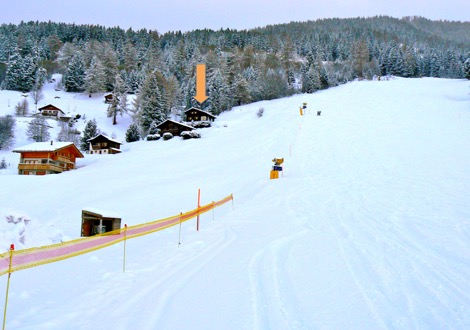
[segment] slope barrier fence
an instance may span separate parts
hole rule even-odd
[[[131,226],[112,231],[89,237],[72,240],[61,243],[15,251],[13,248],[8,252],[0,254],[0,276],[21,270],[63,260],[107,247],[127,240],[156,232],[182,223],[207,212],[230,201],[233,203],[233,194],[232,194],[220,200],[201,206],[191,211],[166,218],[142,224]]]

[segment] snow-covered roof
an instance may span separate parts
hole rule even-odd
[[[64,111],[63,111],[59,108],[51,104],[49,104],[45,106],[39,108],[38,111],[49,110],[55,110],[60,111],[60,112],[65,114]],[[44,108],[49,108],[48,107],[53,109],[46,109]]]
[[[191,129],[192,131],[194,128],[194,127],[184,124],[180,122],[175,121],[170,119],[168,119],[158,125],[156,126],[159,127],[165,123],[168,122],[172,122],[178,125],[180,125]]]
[[[187,109],[189,110],[184,111],[185,113],[192,110],[196,110],[197,111],[205,114],[213,118],[216,118],[216,116],[211,113],[208,112],[197,108],[191,107],[193,108]]]
[[[94,137],[87,140],[87,142],[91,141],[95,139],[100,136],[104,137],[105,138],[110,141],[120,144],[121,144],[123,143],[110,137],[103,134],[99,134]]]
[[[41,152],[43,151],[48,152],[52,152],[63,149],[70,146],[74,146],[75,148],[78,152],[79,156],[83,157],[83,156],[76,146],[75,146],[73,142],[36,142],[31,144],[13,149],[12,151],[15,152]]]

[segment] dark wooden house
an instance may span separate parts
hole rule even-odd
[[[216,117],[210,113],[197,108],[193,107],[185,111],[186,119],[187,122],[195,121],[214,121]]]
[[[161,136],[162,135],[167,132],[172,134],[174,136],[180,136],[181,132],[186,131],[190,131],[194,130],[194,128],[190,126],[171,120],[166,120],[157,126],[157,127],[160,131]]]
[[[55,106],[51,104],[49,104],[47,105],[42,107],[38,109],[41,113],[41,115],[50,117],[59,118],[63,116],[65,116],[65,114],[62,110]]]
[[[111,215],[109,212],[107,216],[103,215],[101,211],[93,210],[82,210],[82,215],[81,236],[86,237],[104,233],[114,231],[115,234],[119,234],[121,226],[121,218],[116,215]]]
[[[121,142],[111,138],[103,134],[100,134],[88,140],[89,146],[89,154],[115,154],[121,152],[120,148]]]

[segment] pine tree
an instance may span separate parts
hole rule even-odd
[[[140,139],[140,135],[138,126],[135,124],[131,124],[127,130],[125,136],[126,142],[132,142],[139,141]]]
[[[247,80],[240,74],[237,74],[235,78],[234,85],[234,101],[236,105],[249,104],[252,100],[251,96],[250,94]]]
[[[468,57],[464,63],[464,76],[465,78],[470,80],[470,57]]]
[[[222,112],[227,110],[231,107],[229,98],[230,92],[229,87],[222,74],[220,69],[216,69],[210,78],[209,83],[209,108],[205,109],[216,115],[220,114]]]
[[[152,122],[154,121],[159,124],[168,118],[166,112],[164,108],[165,104],[163,98],[156,74],[151,72],[147,77],[143,84],[141,94],[139,95],[140,103],[139,121],[143,132],[147,132]]]
[[[80,147],[81,151],[85,151],[89,150],[89,144],[88,140],[95,137],[100,134],[99,133],[99,129],[97,127],[97,123],[95,119],[93,119],[88,121],[83,132],[83,137],[81,138]]]
[[[8,90],[16,90],[24,92],[27,92],[31,90],[34,84],[35,78],[35,73],[36,67],[31,57],[30,56],[22,57],[18,53],[14,53],[10,59],[8,65],[3,83],[3,87]]]
[[[42,142],[49,141],[50,137],[49,129],[51,128],[48,123],[44,118],[39,117],[30,121],[27,128],[26,133],[29,139],[33,140],[36,142]]]
[[[77,53],[71,60],[64,75],[63,82],[65,88],[67,92],[79,92],[84,90],[85,80],[85,69],[81,54]]]

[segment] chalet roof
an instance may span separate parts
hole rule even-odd
[[[47,105],[42,107],[37,110],[42,111],[47,108],[54,110],[60,111],[61,112],[65,114],[61,109],[51,104],[49,104]]]
[[[108,140],[109,141],[115,142],[116,143],[121,144],[123,143],[119,141],[111,138],[103,134],[98,134],[98,135],[94,137],[87,140],[87,142],[93,141],[94,140],[101,136]]]
[[[37,142],[31,144],[13,149],[12,151],[17,153],[26,152],[53,152],[61,150],[66,148],[71,147],[75,150],[78,158],[84,158],[83,154],[79,150],[74,144],[73,142]]]
[[[195,111],[197,111],[210,117],[215,119],[216,117],[216,116],[210,113],[200,109],[193,107],[185,111],[184,112],[186,113],[192,110]]]
[[[170,122],[171,122],[177,125],[181,126],[186,127],[192,130],[194,129],[194,127],[187,125],[184,124],[170,119],[168,119],[166,120],[158,125],[157,124],[157,128],[164,125],[165,123]]]

